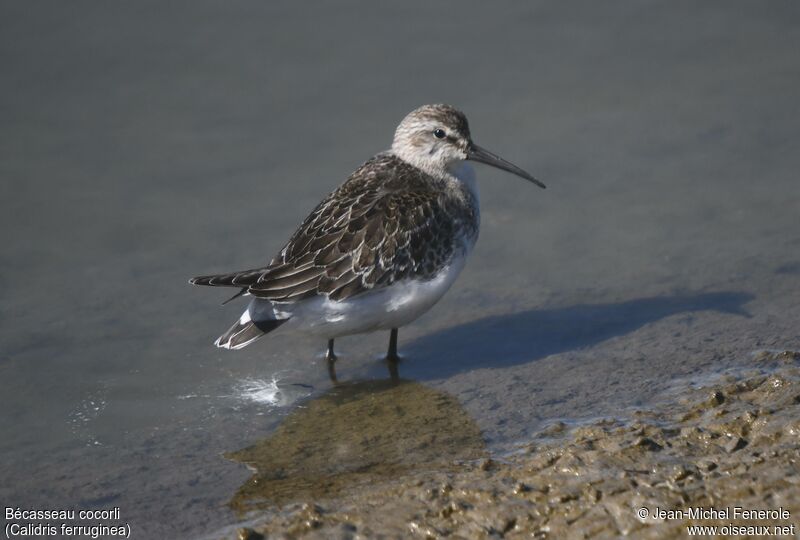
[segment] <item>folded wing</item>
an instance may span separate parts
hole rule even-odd
[[[376,290],[406,278],[431,279],[440,267],[449,261],[455,248],[454,233],[458,217],[441,196],[442,191],[434,187],[433,180],[392,155],[377,157],[363,165],[346,182],[319,204],[305,220],[279,254],[267,267],[228,274],[193,278],[192,284],[242,287],[255,297],[277,302],[291,303],[318,295],[326,295],[334,300],[341,300],[372,290]]]

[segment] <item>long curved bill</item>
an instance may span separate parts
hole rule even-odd
[[[467,153],[467,159],[483,163],[501,169],[516,175],[529,181],[544,189],[547,186],[522,169],[498,156],[487,150],[476,145],[472,144]]]

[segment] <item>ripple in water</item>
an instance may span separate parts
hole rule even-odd
[[[107,403],[104,388],[90,394],[76,407],[69,414],[69,422],[71,432],[88,446],[99,446],[103,443],[99,442],[90,428],[91,423],[98,418],[105,408]]]
[[[313,391],[313,386],[305,384],[285,382],[280,373],[275,373],[270,380],[253,378],[241,379],[234,389],[234,396],[240,400],[257,404],[283,407],[291,404],[299,399],[306,397]]]

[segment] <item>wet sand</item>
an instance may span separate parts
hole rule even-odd
[[[229,535],[240,538],[404,538],[611,538],[631,535],[637,538],[686,538],[688,525],[787,527],[787,536],[797,537],[800,513],[800,473],[796,465],[800,455],[800,352],[763,352],[753,355],[749,367],[731,371],[699,387],[678,390],[663,396],[654,408],[632,412],[631,417],[610,417],[575,427],[555,422],[538,434],[534,441],[503,457],[466,460],[448,453],[445,441],[438,460],[454,459],[446,466],[433,471],[420,466],[398,470],[383,478],[373,476],[356,488],[332,493],[321,486],[339,481],[341,474],[318,474],[316,490],[295,485],[296,504],[278,505],[256,519],[256,523]],[[244,496],[257,498],[259,481],[276,472],[275,464],[259,463],[260,471],[234,500],[238,506]],[[667,513],[692,508],[715,509],[725,514],[708,514],[712,519],[674,517]],[[743,519],[734,509],[786,511],[777,518]],[[264,482],[260,497],[278,496],[281,503],[288,494],[275,490],[274,483]],[[375,419],[382,407],[366,400],[359,412]],[[320,441],[319,433],[305,432],[307,448],[319,451],[312,441]],[[361,424],[358,434],[368,441],[375,431]],[[351,475],[363,473],[351,464],[339,463]],[[399,432],[395,442],[401,447],[411,434]],[[338,464],[335,452],[329,454],[328,467]],[[378,445],[376,458],[386,457]],[[338,416],[347,409],[329,411]],[[276,434],[272,440],[276,443],[284,436]],[[372,456],[362,448],[361,457]],[[638,514],[645,507],[649,515]]]

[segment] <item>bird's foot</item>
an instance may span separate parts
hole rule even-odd
[[[331,381],[334,385],[338,384],[338,380],[336,374],[335,366],[335,362],[337,357],[334,355],[326,355],[327,365],[329,377]]]
[[[391,380],[396,384],[399,380],[399,371],[398,366],[402,358],[396,354],[387,354],[385,359]]]
[[[401,362],[404,358],[399,355],[395,352],[393,353],[389,353],[385,356],[384,361],[388,363],[392,363],[397,364]]]

